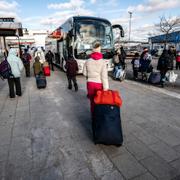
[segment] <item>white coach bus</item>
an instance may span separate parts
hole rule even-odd
[[[122,27],[119,25],[112,25],[108,20],[100,18],[84,16],[75,16],[70,18],[63,24],[50,34],[46,39],[45,43],[45,47],[46,53],[49,49],[54,53],[55,57],[53,62],[64,70],[64,66],[69,54],[72,54],[76,60],[78,64],[79,69],[79,73],[82,73],[84,63],[89,57],[92,51],[92,45],[95,40],[101,42],[102,48],[103,59],[106,61],[108,70],[111,71],[113,68],[112,59],[114,46],[113,29],[119,30],[119,36],[123,37],[124,33]]]

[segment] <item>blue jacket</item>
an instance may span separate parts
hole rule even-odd
[[[16,56],[17,54],[17,50],[12,48],[13,49],[10,49],[7,59],[7,60],[11,67],[12,73],[13,74],[15,78],[17,78],[21,76],[21,71],[23,70],[23,66],[24,67],[22,62],[20,58]]]

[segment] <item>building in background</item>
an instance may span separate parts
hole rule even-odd
[[[3,51],[8,48],[6,41],[6,37],[15,37],[19,40],[20,37],[23,36],[23,31],[22,24],[20,22],[16,22],[16,20],[14,18],[10,17],[0,17],[0,47]],[[5,55],[7,56],[6,52]],[[19,47],[18,47],[19,49],[21,48]]]
[[[164,48],[164,44],[165,44],[167,40],[167,48],[171,45],[175,46],[176,48],[176,50],[180,50],[180,31],[175,31],[177,32],[173,32],[167,35],[167,36],[166,38],[166,34],[154,36],[149,38],[149,41],[151,45],[151,49],[160,49],[158,48],[162,49]]]

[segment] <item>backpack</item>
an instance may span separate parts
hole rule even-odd
[[[11,67],[8,62],[6,58],[5,60],[0,63],[0,77],[4,80],[5,79],[9,79],[7,78],[13,77],[12,70],[11,72]]]
[[[117,64],[117,63],[121,62],[119,60],[119,56],[118,55],[114,55],[113,58],[113,63]]]
[[[28,53],[24,53],[22,56],[22,60],[24,64],[28,64],[31,58],[31,57]]]

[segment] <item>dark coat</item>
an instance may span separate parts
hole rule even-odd
[[[173,60],[171,56],[170,55],[167,50],[164,50],[158,61],[157,69],[161,71],[173,69]]]
[[[123,47],[120,48],[121,52],[121,58],[124,63],[125,63],[126,56],[126,52],[124,51]]]
[[[148,72],[152,70],[151,62],[152,58],[150,54],[147,52],[143,52],[140,57],[140,66],[141,64],[140,70],[141,72],[145,72],[148,71]]]
[[[174,51],[170,50],[168,51],[170,59],[169,60],[168,68],[169,70],[173,70],[173,63],[175,59],[175,56]]]
[[[47,54],[46,52],[45,59],[49,62],[47,63],[52,63],[54,55],[50,50]]]
[[[74,77],[72,76],[76,76],[78,69],[78,65],[76,61],[77,60],[75,60],[72,58],[71,58],[66,61],[65,69],[66,67],[66,72],[67,76]]]

